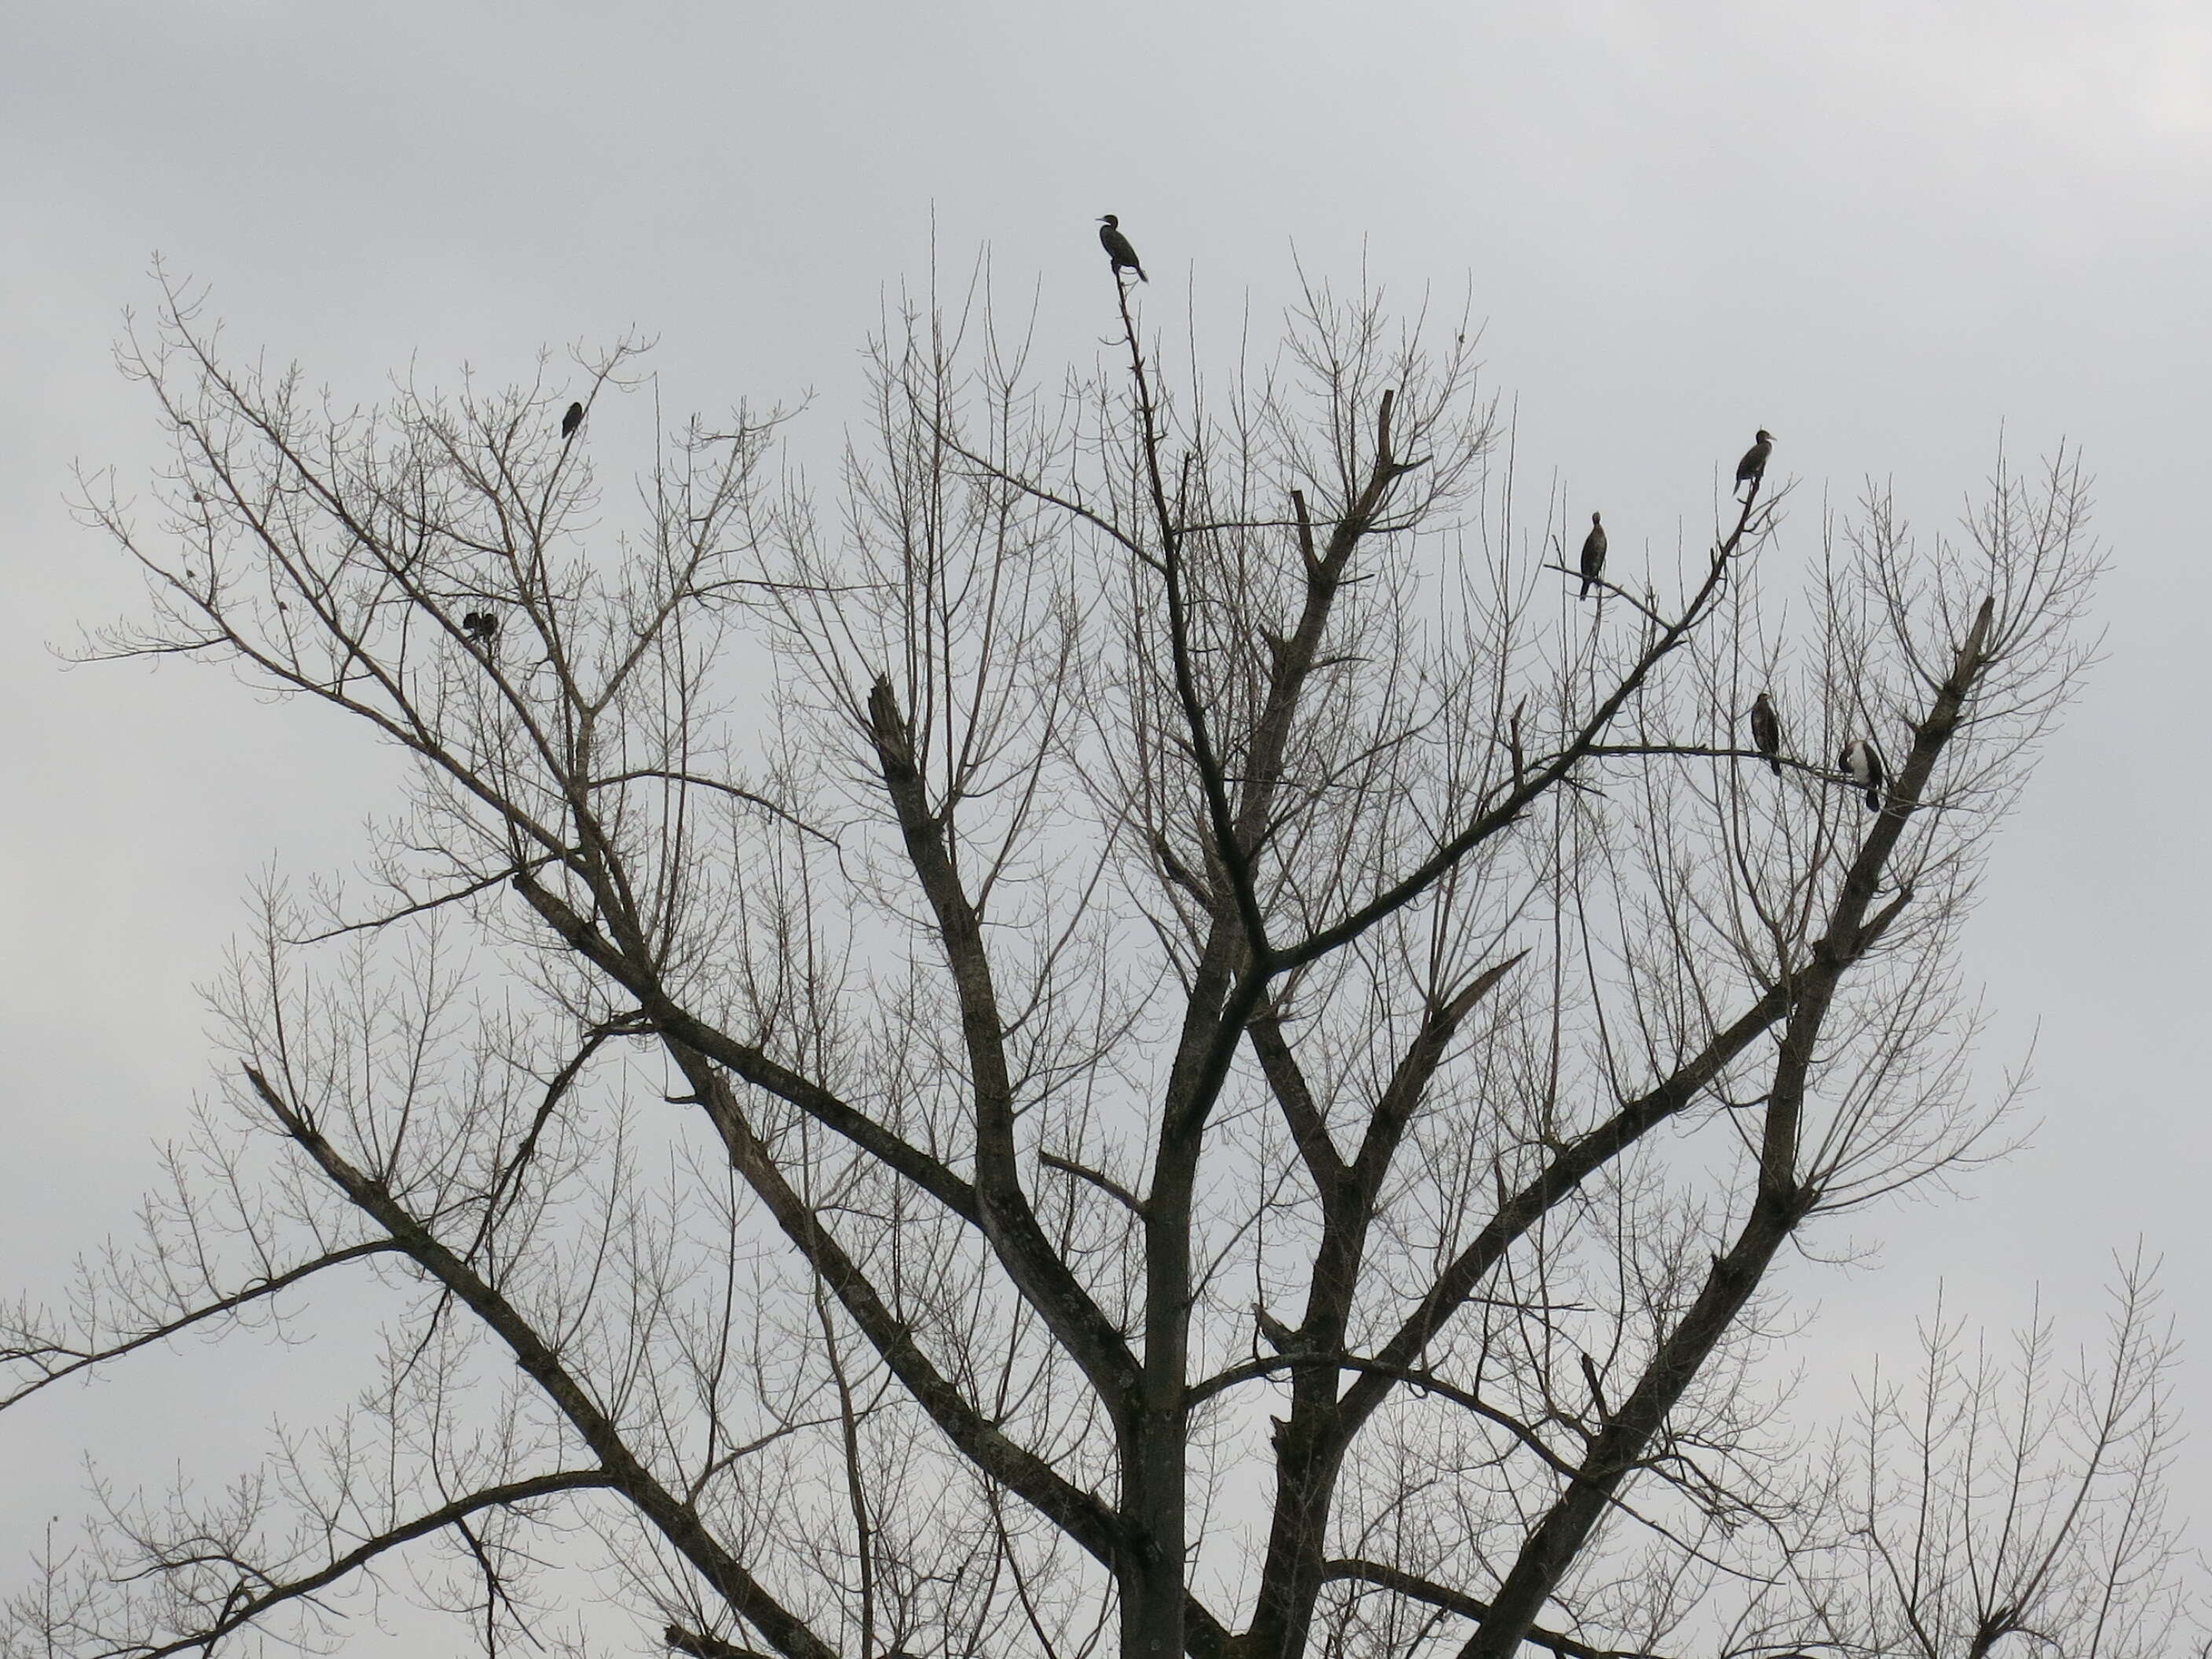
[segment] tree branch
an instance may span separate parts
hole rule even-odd
[[[868,696],[868,712],[883,776],[914,870],[936,917],[939,936],[957,992],[975,1108],[977,1212],[982,1229],[1010,1278],[1090,1379],[1110,1413],[1125,1420],[1131,1410],[1139,1369],[1125,1338],[1078,1281],[1040,1227],[1021,1185],[1016,1158],[1013,1091],[995,988],[980,919],[961,884],[945,843],[942,821],[930,813],[910,732],[887,677],[878,678]]]
[[[520,1365],[569,1422],[601,1463],[605,1485],[623,1493],[736,1612],[758,1629],[786,1659],[839,1659],[835,1651],[756,1580],[704,1524],[695,1510],[662,1486],[633,1453],[622,1432],[521,1313],[407,1211],[386,1187],[343,1158],[305,1115],[291,1108],[258,1069],[248,1064],[244,1073],[269,1111],[337,1188],[386,1231],[398,1249],[464,1304],[507,1346]]]
[[[1141,1219],[1145,1212],[1143,1202],[1119,1183],[1102,1173],[1048,1152],[1039,1153],[1040,1163],[1088,1182],[1119,1202],[1133,1214]]]
[[[586,1470],[542,1475],[484,1489],[370,1538],[353,1550],[302,1577],[278,1583],[255,1573],[271,1586],[259,1594],[229,1597],[220,1616],[206,1629],[191,1636],[143,1650],[139,1659],[164,1659],[195,1649],[210,1654],[219,1638],[246,1627],[276,1607],[307,1597],[359,1571],[388,1551],[447,1528],[463,1526],[469,1516],[490,1508],[508,1507],[535,1499],[578,1491],[615,1489],[616,1480],[603,1470]]]
[[[1338,1558],[1323,1564],[1324,1581],[1360,1581],[1478,1622],[1490,1617],[1489,1603],[1394,1567],[1355,1558]],[[1546,1649],[1564,1659],[1662,1659],[1643,1650],[1609,1650],[1595,1647],[1564,1635],[1532,1626],[1522,1639],[1527,1644]]]
[[[1505,1659],[1573,1561],[1620,1481],[1665,1421],[1758,1287],[1778,1249],[1818,1203],[1818,1190],[1804,1183],[1797,1165],[1799,1131],[1806,1091],[1826,1014],[1844,976],[1911,897],[1903,892],[1872,922],[1866,918],[1883,869],[1948,745],[1982,666],[1991,607],[1985,602],[1927,714],[1916,726],[1911,752],[1842,883],[1826,927],[1800,979],[1781,1040],[1761,1134],[1756,1196],[1729,1251],[1715,1260],[1698,1297],[1663,1342],[1636,1387],[1603,1425],[1580,1473],[1528,1536],[1499,1587],[1492,1614],[1462,1649],[1462,1659]]]
[[[203,1323],[269,1298],[325,1269],[398,1250],[398,1244],[382,1238],[346,1247],[260,1279],[173,1319],[154,1324],[135,1334],[108,1345],[72,1349],[58,1343],[40,1341],[26,1326],[20,1336],[0,1346],[0,1364],[31,1364],[39,1374],[0,1398],[0,1410],[10,1407],[46,1388],[89,1368],[168,1339]]]

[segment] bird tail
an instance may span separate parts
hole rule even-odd
[[[1866,804],[1869,811],[1878,812],[1881,807],[1881,787],[1876,784],[1869,784],[1866,792]]]
[[[1769,756],[1767,762],[1771,771],[1778,778],[1781,776],[1784,769],[1778,757]]]
[[[1582,599],[1587,599],[1589,596],[1593,584],[1592,579],[1584,576],[1578,598]]]

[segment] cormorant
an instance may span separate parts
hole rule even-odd
[[[495,615],[486,612],[472,611],[465,615],[461,622],[461,630],[467,638],[478,644],[488,643],[495,638],[498,629],[498,620]]]
[[[1774,440],[1770,433],[1762,428],[1756,432],[1754,443],[1741,459],[1735,472],[1735,483],[1739,488],[1747,483],[1752,486],[1751,494],[1755,494],[1765,471]]]
[[[1580,557],[1580,570],[1583,582],[1578,598],[1587,599],[1595,580],[1602,571],[1607,551],[1607,535],[1601,525],[1600,514],[1593,511],[1590,529],[1582,547]]]
[[[1149,282],[1130,241],[1119,229],[1117,215],[1109,214],[1102,216],[1099,240],[1109,257],[1112,270],[1118,282],[1122,269],[1133,270],[1140,281]]]
[[[1869,811],[1879,811],[1882,805],[1881,795],[1885,782],[1885,770],[1881,756],[1872,743],[1865,739],[1854,739],[1844,747],[1839,757],[1841,768],[1851,783],[1864,789],[1867,806]]]
[[[1780,736],[1778,718],[1767,693],[1763,690],[1756,698],[1750,712],[1749,723],[1754,745],[1759,753],[1765,757],[1771,770],[1778,778],[1783,769],[1779,762]]]
[[[584,405],[579,401],[572,401],[562,418],[561,431],[564,441],[571,438],[581,424],[585,415]]]

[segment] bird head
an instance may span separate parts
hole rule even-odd
[[[1594,511],[1591,515],[1591,521],[1594,526],[1601,524],[1601,515],[1599,512]]]
[[[1118,228],[1118,216],[1109,213],[1101,216],[1100,222],[1109,228]]]
[[[1762,428],[1755,433],[1755,441],[1760,443],[1771,444],[1774,441],[1771,434]]]

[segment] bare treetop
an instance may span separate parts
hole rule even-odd
[[[1962,538],[1915,537],[1879,495],[1815,542],[1790,538],[1763,430],[1713,536],[1666,571],[1626,526],[1672,520],[1674,503],[1616,504],[1568,568],[1564,501],[1531,533],[1470,349],[1316,288],[1269,370],[1224,386],[1164,370],[1120,280],[1136,256],[1109,216],[1118,361],[1054,401],[980,315],[908,314],[870,354],[870,416],[826,496],[776,465],[777,412],[667,434],[629,511],[601,493],[591,453],[641,412],[632,345],[505,391],[400,389],[374,412],[319,406],[299,378],[231,365],[180,294],[124,350],[177,443],[152,504],[88,489],[88,513],[146,573],[149,604],[95,651],[192,656],[366,721],[413,763],[366,902],[270,898],[221,993],[227,1093],[148,1209],[145,1238],[0,1336],[9,1402],[180,1329],[256,1322],[332,1273],[377,1275],[389,1362],[334,1433],[287,1437],[252,1492],[114,1508],[12,1616],[7,1653],[167,1655],[247,1632],[328,1640],[345,1587],[395,1561],[441,1561],[482,1646],[556,1639],[556,1540],[592,1528],[586,1580],[651,1643],[702,1659],[1037,1656],[1559,1655],[1968,1651],[2028,1632],[2072,1656],[2154,1651],[2092,1593],[2169,1605],[2171,1535],[2147,1498],[2101,1556],[2056,1505],[2064,1481],[2154,1483],[2160,1351],[2130,1313],[2111,1365],[2129,1403],[2065,1409],[2112,1432],[2032,1492],[2046,1566],[1997,1574],[1901,1531],[1883,1441],[1905,1422],[1893,1390],[1869,1395],[1869,1486],[1799,1455],[1772,1356],[1786,1264],[1835,1242],[1826,1218],[1992,1154],[2008,1098],[1969,1086],[1973,1011],[1954,955],[1988,842],[2081,661],[2072,629],[2097,566],[2075,461],[1996,476]],[[1974,1537],[1975,1480],[1930,1473]]]

